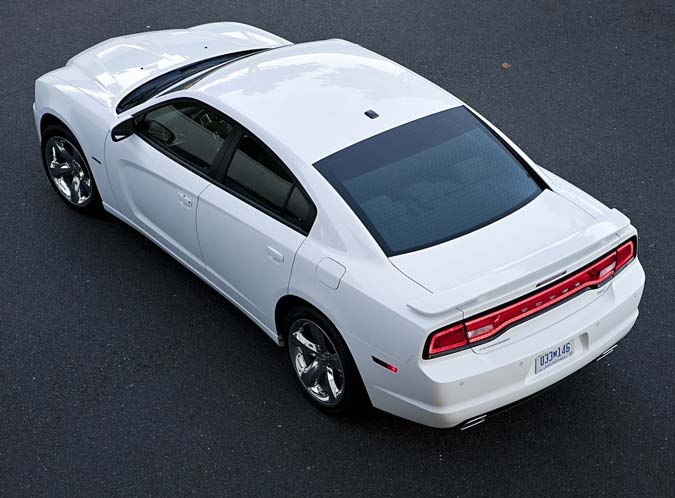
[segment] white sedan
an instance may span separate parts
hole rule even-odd
[[[285,347],[293,375],[310,401],[327,412],[341,412],[369,402],[379,409],[434,427],[473,426],[495,411],[538,392],[610,352],[636,322],[645,276],[636,255],[638,235],[628,219],[537,164],[475,110],[424,78],[371,51],[340,39],[295,44],[253,26],[224,22],[176,30],[150,32],[111,39],[86,50],[36,81],[34,112],[46,174],[62,200],[79,212],[107,211],[140,231],[242,310],[277,344]]]

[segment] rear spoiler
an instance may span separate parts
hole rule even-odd
[[[608,247],[619,242],[619,232],[630,225],[630,220],[616,209],[611,209],[583,231],[575,234],[549,247],[545,250],[528,257],[526,266],[534,270],[513,280],[513,268],[516,264],[522,270],[523,260],[514,262],[480,278],[407,303],[410,309],[422,315],[433,316],[459,310],[471,314],[488,308],[488,305],[498,298],[505,302],[536,289],[538,284],[554,280],[601,255]]]

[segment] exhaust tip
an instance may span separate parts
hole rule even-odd
[[[615,344],[605,351],[595,360],[596,362],[602,360],[614,351],[618,345],[619,344]]]
[[[462,432],[463,431],[476,426],[482,423],[486,420],[488,414],[484,414],[477,417],[468,420],[462,423],[459,428]]]

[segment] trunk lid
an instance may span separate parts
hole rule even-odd
[[[526,294],[581,267],[611,248],[618,241],[617,232],[629,224],[629,220],[616,210],[611,210],[597,219],[553,191],[547,189],[524,207],[485,227],[450,241],[418,251],[393,257],[389,260],[403,273],[434,294],[407,304],[411,309],[424,315],[443,315],[460,308],[466,318]]]

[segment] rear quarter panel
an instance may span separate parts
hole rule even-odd
[[[430,294],[426,290],[406,277],[388,262],[364,258],[328,248],[310,236],[300,248],[296,255],[288,293],[302,298],[324,313],[337,328],[350,350],[371,400],[376,406],[381,392],[413,392],[421,375],[415,359],[420,356],[429,329],[433,328],[438,317],[428,318],[414,314],[406,304],[409,299]],[[339,262],[346,270],[336,290],[320,281],[317,275],[317,264],[327,257]],[[374,356],[398,368],[398,373],[393,373],[372,361]],[[456,309],[456,315],[447,319],[460,319],[462,314]]]

